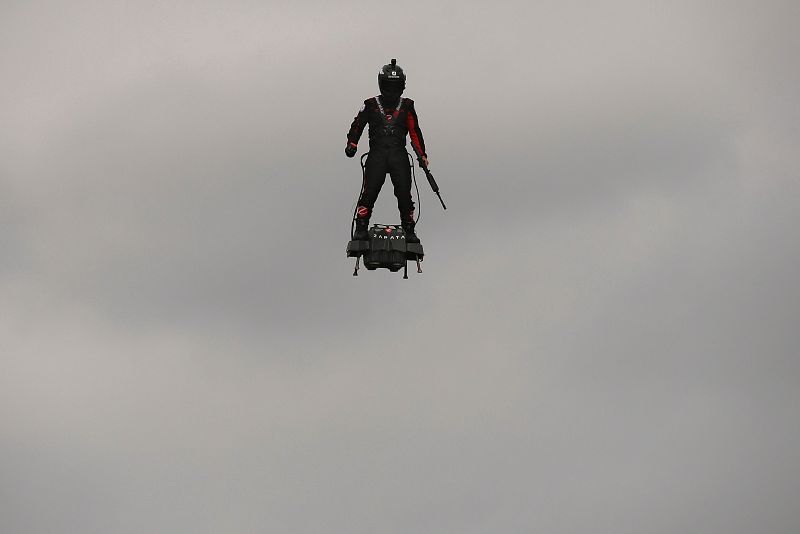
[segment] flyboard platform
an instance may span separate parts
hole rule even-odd
[[[368,240],[351,240],[348,244],[346,250],[347,256],[357,258],[353,276],[358,276],[359,262],[363,259],[364,267],[368,270],[375,270],[381,268],[387,269],[391,272],[396,272],[403,268],[404,279],[407,279],[407,261],[416,261],[418,274],[422,272],[420,263],[425,255],[421,243],[407,243],[405,233],[401,225],[393,225],[373,224],[368,232]]]

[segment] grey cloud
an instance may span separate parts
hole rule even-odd
[[[793,502],[800,468],[797,404],[798,222],[796,73],[787,67],[797,49],[792,2],[736,3],[724,9],[687,3],[658,9],[630,1],[607,4],[412,4],[384,13],[366,5],[214,3],[127,6],[81,2],[69,5],[5,3],[0,20],[1,119],[0,140],[0,459],[0,530],[12,532],[488,532],[796,532],[800,520]],[[360,177],[357,162],[343,158],[344,134],[362,100],[375,92],[375,69],[393,56],[406,67],[435,171],[450,209],[443,213],[423,179],[421,235],[426,247],[425,273],[407,280],[381,272],[353,277],[343,250]],[[376,221],[395,221],[395,201],[388,187],[378,201]]]

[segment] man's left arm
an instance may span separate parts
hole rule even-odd
[[[428,162],[423,135],[419,125],[418,117],[413,103],[412,101],[407,113],[407,125],[413,149],[426,167],[428,166]]]

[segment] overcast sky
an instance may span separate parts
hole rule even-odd
[[[4,2],[0,4],[0,531],[12,533],[437,533],[794,534],[800,531],[800,282],[800,104],[800,4],[793,2],[400,2]],[[377,93],[376,73],[392,57],[405,69],[434,171],[449,209],[444,212],[423,179],[420,234],[426,251],[423,275],[365,271],[356,279],[344,251],[361,178],[357,160],[344,158],[345,133],[364,99]],[[373,222],[397,223],[395,199],[387,186],[378,201]]]

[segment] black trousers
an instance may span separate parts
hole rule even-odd
[[[371,148],[365,164],[364,182],[358,204],[357,217],[362,218],[369,217],[385,180],[387,172],[390,174],[402,222],[413,220],[414,204],[411,194],[411,171],[408,157],[404,147],[397,148]]]

